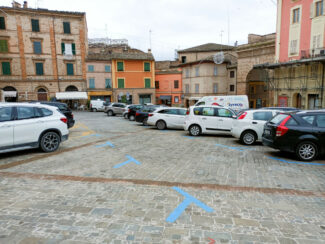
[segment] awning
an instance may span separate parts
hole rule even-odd
[[[3,96],[6,97],[17,97],[17,91],[3,91]]]
[[[56,95],[56,99],[61,100],[88,100],[87,92],[57,92]]]
[[[162,95],[158,98],[161,100],[171,100],[172,98],[172,96],[166,95]]]

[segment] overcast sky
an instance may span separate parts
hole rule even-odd
[[[247,37],[249,33],[260,34],[262,35],[276,32],[276,0],[37,0],[28,0],[29,7],[47,8],[51,10],[58,10],[86,12],[87,16],[88,34],[89,38],[94,38],[107,37],[115,39],[123,38],[128,39],[130,46],[145,51],[150,47],[149,29],[152,31],[151,38],[151,47],[156,60],[161,60],[174,59],[175,55],[175,49],[182,49],[211,42],[234,45],[236,40],[240,44],[247,43]],[[0,5],[11,6],[12,0],[0,0]],[[22,0],[17,1],[23,4]]]

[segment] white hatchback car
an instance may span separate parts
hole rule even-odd
[[[263,132],[264,124],[281,111],[279,110],[255,109],[257,110],[249,110],[245,111],[238,115],[237,119],[233,121],[233,126],[231,132],[234,137],[239,139],[243,144],[250,145],[254,144],[257,141],[261,141]]]
[[[195,136],[202,134],[230,134],[232,126],[232,123],[236,117],[235,112],[230,109],[225,107],[215,106],[193,106],[189,108],[185,121],[184,130],[189,131],[190,135]]]
[[[148,119],[147,124],[150,125],[155,126],[160,130],[162,130],[166,128],[183,129],[187,110],[183,108],[177,108],[173,107],[169,108],[167,107],[163,107],[158,109],[153,112],[148,114]]]
[[[40,148],[45,152],[52,152],[58,149],[61,142],[68,139],[69,132],[67,126],[67,119],[56,107],[38,104],[16,103],[0,103],[0,153],[15,151],[34,148]]]

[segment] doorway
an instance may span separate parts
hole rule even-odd
[[[37,90],[37,95],[38,101],[46,101],[48,100],[47,91],[43,88],[41,88]]]

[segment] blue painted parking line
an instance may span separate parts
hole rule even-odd
[[[107,146],[109,146],[113,148],[116,147],[110,142],[108,141],[103,144],[95,146],[98,148],[99,148]]]
[[[286,163],[291,164],[295,164],[310,165],[325,166],[325,164],[317,163],[312,163],[302,162],[288,161],[280,158],[272,157],[268,156],[269,159],[271,159]]]
[[[237,147],[229,146],[221,144],[216,144],[216,146],[229,149],[234,150],[240,151],[242,152],[248,150],[255,150],[254,148],[244,147]]]
[[[119,168],[129,163],[133,163],[132,162],[138,165],[142,165],[141,164],[140,162],[136,160],[132,157],[128,155],[125,156],[129,159],[128,160],[122,163],[116,165],[112,168]]]
[[[189,139],[196,139],[200,137],[188,136],[182,136]]]
[[[167,217],[166,221],[172,223],[176,221],[179,217],[191,203],[193,203],[197,205],[203,209],[208,212],[213,212],[213,209],[209,207],[200,201],[184,191],[177,187],[171,187],[179,193],[182,194],[185,198],[181,204],[179,204],[177,208]]]

